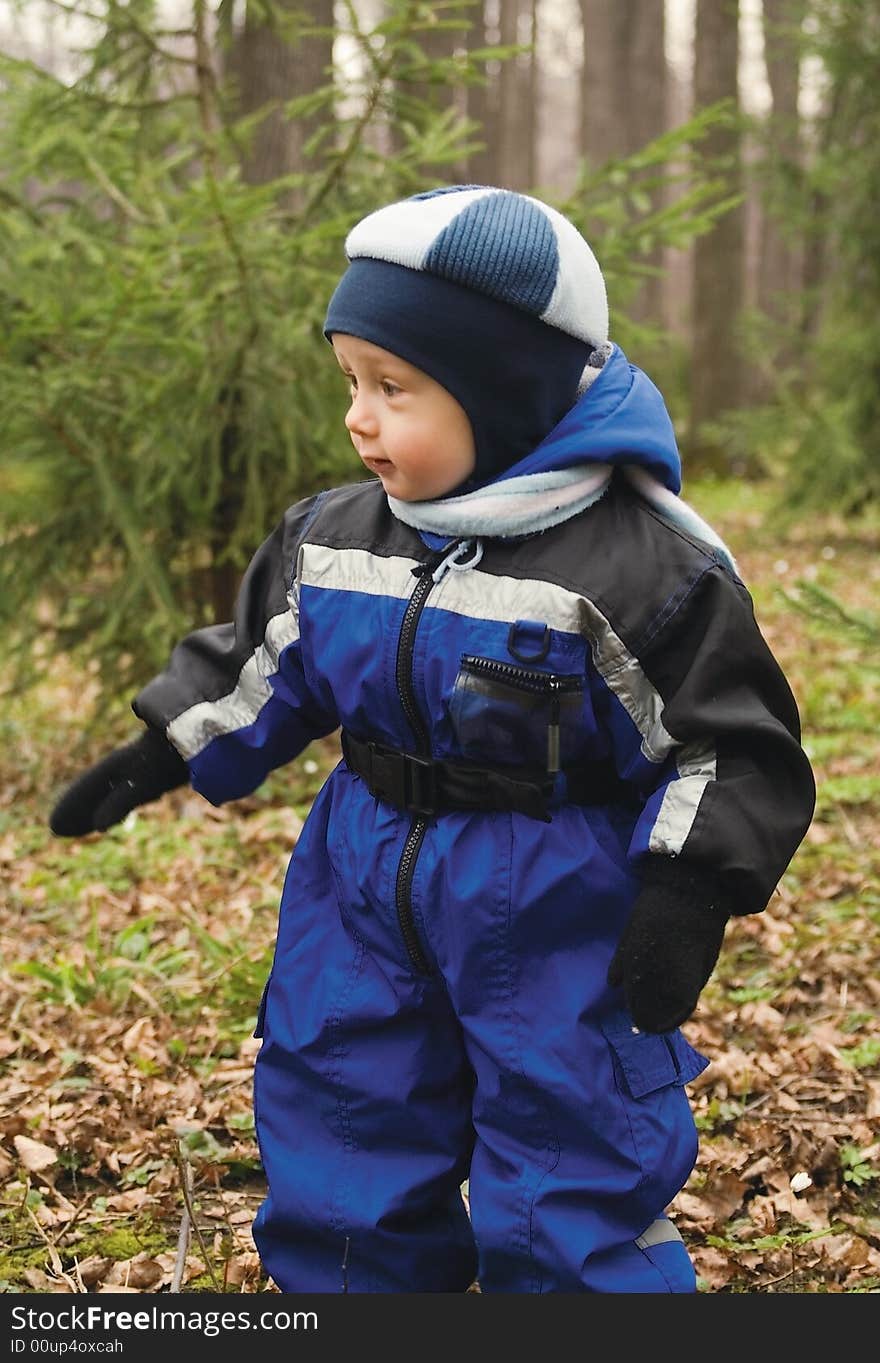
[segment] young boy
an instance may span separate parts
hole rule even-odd
[[[536,199],[491,186],[451,186],[394,203],[364,218],[346,239],[348,265],[329,304],[324,330],[350,386],[349,435],[370,477],[296,503],[250,563],[232,623],[195,631],[132,703],[145,732],[77,779],[53,810],[52,830],[71,837],[106,828],[186,779],[213,804],[243,796],[315,738],[341,727],[342,758],[315,799],[285,877],[274,960],[259,1012],[254,1094],[258,1140],[269,1187],[253,1229],[264,1266],[283,1292],[462,1292],[478,1277],[482,1292],[694,1292],[696,1275],[678,1232],[664,1212],[693,1170],[697,1139],[685,1087],[706,1065],[680,1032],[714,966],[729,917],[763,910],[810,823],[816,794],[791,690],[762,637],[732,558],[716,534],[679,499],[680,463],[670,420],[658,389],[609,342],[605,283],[590,248],[570,221]],[[459,1190],[469,1177],[469,1217]]]

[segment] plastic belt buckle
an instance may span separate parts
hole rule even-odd
[[[437,795],[436,764],[430,759],[425,759],[404,753],[404,767],[406,775],[406,809],[415,813],[431,817],[437,813]]]
[[[436,767],[432,760],[417,757],[369,740],[366,745],[369,752],[369,777],[367,784],[372,794],[404,811],[433,816],[437,811]]]
[[[513,788],[514,792],[512,808],[532,818],[548,823],[553,820],[549,808],[549,801],[553,792],[553,781],[519,781],[514,778]]]
[[[369,756],[369,773],[366,778],[368,787],[375,797],[385,800],[398,808],[403,808],[406,795],[405,773],[403,763],[403,754],[369,739],[366,744]]]

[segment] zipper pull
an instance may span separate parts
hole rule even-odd
[[[471,540],[459,538],[453,541],[447,548],[432,574],[432,580],[435,585],[439,584],[450,569],[457,566],[456,559],[470,547]]]
[[[428,560],[416,565],[411,569],[411,573],[415,578],[420,579],[429,573],[433,573],[449,552],[448,546],[444,549],[430,551],[430,556]]]
[[[560,695],[561,687],[559,677],[551,674],[549,679],[550,695],[550,714],[547,735],[547,770],[550,774],[560,771],[560,733],[559,729],[560,709]]]

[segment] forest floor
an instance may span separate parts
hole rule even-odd
[[[337,735],[314,744],[249,798],[216,810],[189,791],[176,791],[104,835],[69,841],[51,838],[45,819],[64,783],[127,733],[121,717],[109,733],[95,722],[92,678],[53,661],[48,681],[26,695],[5,695],[0,723],[0,1116],[0,1292],[273,1292],[255,1253],[250,1224],[265,1191],[250,1109],[255,1013],[270,959],[284,868],[312,801],[339,754]],[[755,601],[757,618],[795,693],[819,791],[814,821],[764,914],[732,921],[716,971],[684,1033],[712,1062],[688,1089],[702,1140],[698,1163],[671,1211],[695,1259],[700,1291],[712,1293],[880,1292],[880,680],[878,614],[880,523],[812,514],[781,528],[763,487],[694,483],[687,496],[730,544]]]

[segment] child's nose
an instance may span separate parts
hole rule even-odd
[[[345,417],[345,423],[350,432],[354,434],[375,432],[377,425],[374,409],[367,396],[360,389],[354,396]]]

